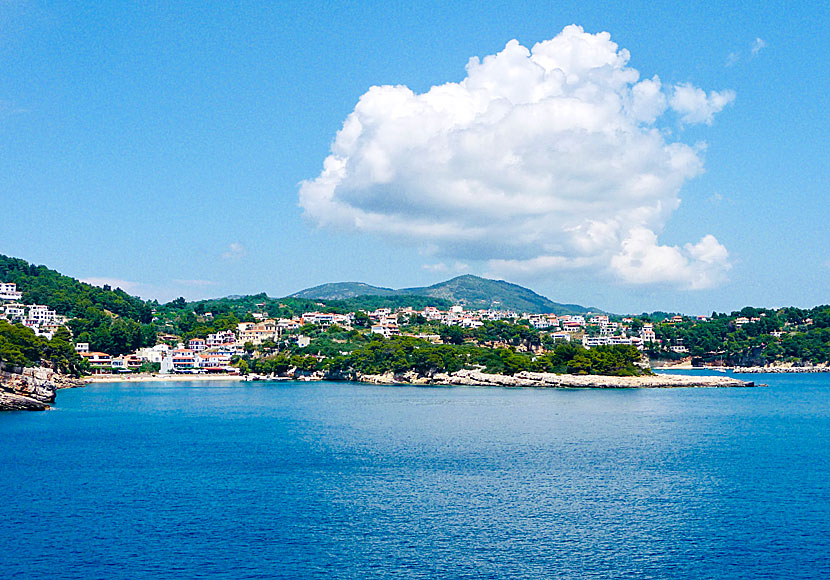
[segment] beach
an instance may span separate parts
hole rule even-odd
[[[204,381],[242,381],[246,378],[242,375],[235,375],[225,374],[221,375],[207,374],[157,374],[140,373],[136,374],[102,374],[89,376],[82,379],[87,383],[139,382],[161,382]]]

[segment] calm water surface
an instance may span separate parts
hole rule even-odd
[[[4,492],[0,541],[0,577],[7,578],[611,578],[829,578],[830,566],[830,375],[753,375],[771,387],[752,389],[586,390],[390,387],[329,383],[160,383],[96,385],[59,393],[56,411],[44,412],[0,415],[0,484]]]

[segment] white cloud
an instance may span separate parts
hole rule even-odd
[[[442,273],[447,272],[464,272],[469,270],[469,265],[466,263],[458,261],[450,264],[445,262],[441,262],[430,264],[423,264],[422,269],[433,272],[438,272]]]
[[[670,101],[671,108],[681,114],[681,122],[688,124],[704,123],[711,126],[715,114],[720,112],[724,107],[734,101],[736,96],[734,91],[730,90],[719,91],[712,91],[707,95],[705,91],[690,84],[684,84],[676,86]]]
[[[726,248],[710,235],[705,236],[696,244],[687,243],[682,249],[676,246],[662,246],[658,244],[656,234],[644,228],[636,228],[630,232],[629,238],[623,241],[621,252],[612,257],[612,267],[623,281],[631,283],[668,283],[692,289],[703,289],[715,286],[722,282],[731,266]]]
[[[732,91],[706,93],[692,85],[664,88],[658,76],[640,81],[639,72],[628,66],[629,53],[612,42],[608,33],[589,34],[571,25],[554,38],[526,48],[513,39],[499,54],[470,59],[462,82],[439,85],[420,95],[404,86],[374,86],[363,95],[337,135],[319,177],[301,183],[299,197],[306,216],[321,225],[386,235],[427,248],[426,255],[463,260],[487,260],[492,271],[498,272],[550,273],[564,269],[586,269],[632,282],[651,282],[617,272],[627,264],[617,258],[637,231],[659,232],[678,205],[681,186],[703,170],[702,148],[671,141],[657,125],[671,105],[685,123],[707,123],[735,97]],[[688,272],[668,277],[680,286],[696,286],[691,272],[715,267],[688,251],[674,264]]]
[[[755,56],[763,49],[767,46],[767,43],[759,37],[754,40],[751,47],[751,55]]]
[[[767,47],[767,43],[758,36],[749,46],[749,54],[746,60],[749,61],[756,57],[763,49]],[[725,66],[728,67],[732,67],[742,60],[742,51],[735,51],[737,52],[732,52],[727,55]]]
[[[238,242],[234,242],[229,245],[227,250],[221,254],[221,257],[226,260],[237,260],[242,258],[247,255],[247,250],[244,245]]]

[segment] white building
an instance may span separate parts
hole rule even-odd
[[[11,322],[22,321],[25,317],[25,309],[22,305],[16,304],[7,304],[3,309],[3,313],[2,317],[7,320]]]
[[[209,348],[233,344],[236,340],[236,334],[231,330],[226,330],[224,331],[220,331],[214,334],[208,334],[206,341],[206,346]]]
[[[400,335],[400,330],[396,324],[378,324],[371,327],[371,331],[372,333],[381,335],[387,338],[394,336]]]
[[[198,364],[199,368],[211,371],[224,371],[229,367],[231,360],[231,355],[225,353],[211,352],[202,352],[197,355]]]
[[[22,292],[18,291],[15,283],[6,283],[0,282],[0,300],[17,301],[22,299]]]
[[[58,318],[56,312],[52,310],[49,310],[48,306],[42,305],[30,305],[26,321],[32,325],[43,325],[56,323]]]
[[[266,340],[278,340],[279,336],[279,329],[274,319],[270,319],[257,323],[252,323],[244,322],[237,325],[239,335],[238,344],[243,345],[248,342],[256,345],[260,344]]]
[[[197,337],[189,340],[188,343],[188,349],[198,352],[204,351],[207,347],[205,340]]]
[[[585,348],[590,348],[605,345],[630,345],[641,346],[641,341],[632,337],[631,338],[624,336],[598,336],[590,337],[586,335],[582,338],[582,343]]]
[[[143,360],[153,363],[162,363],[163,359],[166,357],[170,350],[169,346],[165,344],[160,344],[150,348],[142,348],[136,351],[136,355]]]

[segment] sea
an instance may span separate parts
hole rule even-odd
[[[742,376],[768,386],[754,388],[561,390],[528,388],[387,386],[339,383],[263,382],[190,382],[93,384],[81,389],[60,391],[52,412],[0,414],[0,577],[30,579],[284,578],[761,579],[830,578],[830,374]]]

